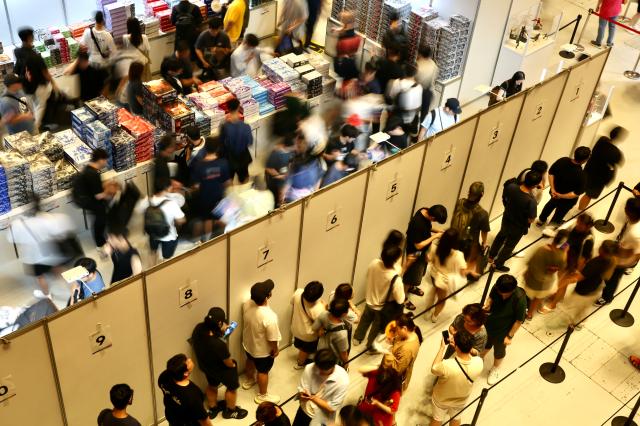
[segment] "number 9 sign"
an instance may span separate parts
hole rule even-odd
[[[112,346],[111,334],[110,333],[110,326],[104,326],[99,323],[96,327],[96,332],[89,335],[90,346],[93,355],[107,348]]]

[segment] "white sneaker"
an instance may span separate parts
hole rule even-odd
[[[499,371],[496,367],[492,367],[487,378],[487,384],[489,385],[493,385],[499,381],[500,379],[500,375]]]
[[[33,291],[33,296],[38,299],[51,299],[51,295],[50,293],[48,294],[43,293],[41,290],[38,289]]]
[[[362,340],[358,340],[354,338],[352,342],[352,346],[356,347],[357,346],[361,345],[363,341]]]
[[[246,390],[250,389],[254,386],[256,385],[256,380],[251,378],[246,377],[241,383],[242,388]]]
[[[260,404],[263,402],[270,402],[274,404],[278,404],[280,401],[280,397],[272,394],[267,393],[265,394],[257,394],[255,398],[254,397],[254,401],[256,404]]]
[[[431,321],[432,323],[436,323],[438,320],[438,315],[435,314],[435,309],[432,313],[431,317]]]

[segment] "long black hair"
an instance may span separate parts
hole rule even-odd
[[[130,40],[132,45],[136,47],[140,46],[142,44],[143,40],[140,23],[138,19],[134,17],[127,18],[127,32],[130,36]]]
[[[441,236],[436,249],[436,255],[439,260],[442,266],[453,250],[457,248],[459,240],[459,234],[457,230],[452,228],[448,228]]]
[[[396,370],[380,365],[376,379],[377,387],[369,397],[374,397],[384,403],[389,400],[394,392],[402,391],[402,376]]]
[[[519,92],[522,88],[522,84],[517,84],[516,82],[521,80],[525,80],[525,73],[521,71],[518,71],[513,74],[512,78],[508,80],[509,90],[510,93],[514,93]]]

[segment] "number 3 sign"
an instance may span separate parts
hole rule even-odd
[[[95,354],[113,345],[112,344],[110,330],[110,326],[104,326],[99,322],[96,327],[96,332],[89,335],[90,347],[93,355]]]

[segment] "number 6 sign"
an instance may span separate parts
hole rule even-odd
[[[329,231],[339,226],[340,226],[340,217],[339,212],[336,208],[336,210],[330,211],[327,216],[326,227],[326,231]]]
[[[93,355],[107,348],[112,346],[112,343],[110,331],[110,326],[103,326],[102,324],[98,323],[96,327],[96,332],[89,335],[90,346]]]

